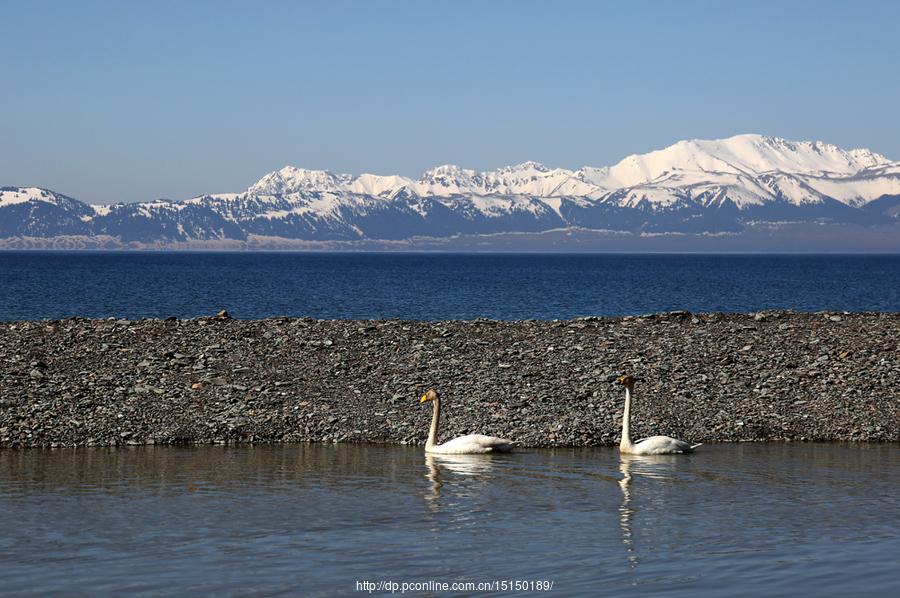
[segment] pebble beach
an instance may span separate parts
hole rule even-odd
[[[599,446],[618,443],[624,394],[614,378],[625,372],[639,376],[632,416],[632,436],[666,434],[694,442],[745,441],[854,441],[895,442],[900,440],[900,313],[797,313],[780,311],[740,314],[678,312],[621,318],[584,318],[566,321],[365,321],[282,318],[237,321],[226,313],[199,319],[80,320],[0,322],[0,447],[63,447],[200,443],[334,442],[424,444],[432,410],[417,405],[424,389],[435,388],[444,399],[440,439],[476,432],[512,438],[524,447]]]

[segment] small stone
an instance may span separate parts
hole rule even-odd
[[[204,388],[204,384],[200,382],[199,382],[191,384],[191,389],[194,390],[201,390]]]

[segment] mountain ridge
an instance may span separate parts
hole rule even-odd
[[[820,141],[795,141],[747,133],[719,140],[685,140],[648,153],[630,155],[610,167],[553,168],[531,161],[482,172],[447,163],[425,171],[417,180],[399,175],[347,174],[288,166],[266,174],[244,192],[201,195],[190,199],[94,205],[42,188],[0,187],[0,238],[44,238],[78,236],[119,239],[124,243],[168,244],[194,241],[241,240],[256,237],[317,241],[394,240],[508,233],[533,233],[561,229],[611,230],[645,234],[740,234],[750,223],[815,222],[863,226],[893,225],[899,221],[896,198],[900,198],[900,164],[866,148],[846,150]]]
[[[789,141],[782,138],[750,134],[743,134],[720,140],[684,140],[659,150],[627,156],[615,165],[600,167],[585,166],[577,170],[550,167],[531,161],[480,172],[449,163],[426,170],[417,180],[399,175],[349,174],[287,166],[267,174],[249,188],[248,192],[275,194],[310,190],[352,192],[383,196],[406,186],[421,195],[445,195],[455,193],[523,193],[546,197],[577,195],[591,196],[614,190],[649,184],[659,184],[678,173],[699,172],[708,175],[759,175],[773,172],[811,176],[856,174],[863,170],[896,164],[883,156],[864,148],[847,150],[819,141]],[[521,184],[549,178],[556,184],[526,187]],[[378,191],[367,184],[356,184],[363,179],[384,183]],[[576,188],[579,183],[589,187],[580,191]]]

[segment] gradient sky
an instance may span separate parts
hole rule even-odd
[[[344,172],[418,175],[426,168],[449,162],[480,170],[530,160],[568,168],[615,163],[629,153],[650,151],[684,138],[714,138],[752,131],[794,139],[819,139],[847,147],[866,147],[900,160],[900,2],[443,2],[216,2],[3,2],[0,7],[0,185],[41,186],[97,203],[188,197],[204,193],[244,190],[259,177],[286,164]]]

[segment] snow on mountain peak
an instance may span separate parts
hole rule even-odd
[[[264,195],[274,195],[294,193],[306,191],[316,191],[321,192],[325,191],[340,192],[346,190],[346,184],[350,182],[350,175],[339,175],[323,170],[312,170],[290,166],[286,166],[281,169],[266,175],[248,189],[248,193]]]
[[[252,195],[282,196],[297,193],[328,193],[365,195],[390,200],[400,197],[419,196],[449,197],[456,196],[518,195],[543,198],[560,197],[581,197],[595,200],[605,196],[618,197],[617,190],[636,190],[627,197],[661,205],[669,205],[672,197],[727,197],[740,206],[778,199],[806,203],[817,193],[849,203],[863,203],[884,189],[892,192],[894,184],[857,184],[851,189],[843,180],[874,168],[882,168],[894,164],[883,156],[866,149],[844,150],[834,145],[816,141],[794,141],[756,134],[743,134],[716,140],[694,139],[680,141],[663,149],[628,156],[615,165],[601,168],[585,167],[576,171],[549,167],[530,161],[481,173],[449,163],[425,171],[417,181],[398,175],[350,175],[287,166],[263,177],[247,191]],[[775,174],[799,178],[776,186],[764,184],[759,177]]]
[[[498,172],[528,172],[533,171],[543,173],[549,172],[551,169],[540,163],[532,161],[527,161],[522,163],[501,168]]]
[[[456,165],[446,164],[425,171],[417,182],[416,187],[421,194],[448,195],[463,193],[470,193],[478,189],[478,185],[476,181],[477,176],[474,170],[464,169]]]
[[[38,201],[53,204],[59,204],[60,196],[54,192],[45,189],[34,187],[27,187],[23,188],[17,187],[2,187],[0,190],[0,207],[29,202],[32,201]]]
[[[827,173],[844,174],[852,174],[861,170],[890,162],[885,157],[865,149],[843,150],[837,146],[819,141],[791,141],[781,138],[747,134],[716,141],[693,140],[694,146],[710,154],[715,154],[723,160],[746,171],[760,173],[776,171],[788,173],[813,174]]]
[[[464,178],[468,179],[475,176],[475,170],[464,169],[459,166],[451,164],[444,164],[425,171],[419,181],[426,181],[438,178],[449,178],[460,179]]]
[[[386,176],[370,174],[365,173],[354,178],[348,187],[354,193],[378,196],[392,197],[402,189],[413,189],[415,185],[411,179],[398,175],[390,175]]]
[[[798,142],[755,134],[743,134],[724,139],[712,140],[693,139],[681,141],[662,149],[639,155],[630,155],[614,166],[602,168],[583,168],[579,178],[607,189],[625,188],[651,183],[660,184],[676,175],[683,184],[686,173],[693,173],[695,180],[723,174],[737,174],[756,175],[773,172],[810,175],[828,174],[846,176],[867,168],[889,163],[885,157],[865,149],[843,150],[833,145],[815,141]]]

